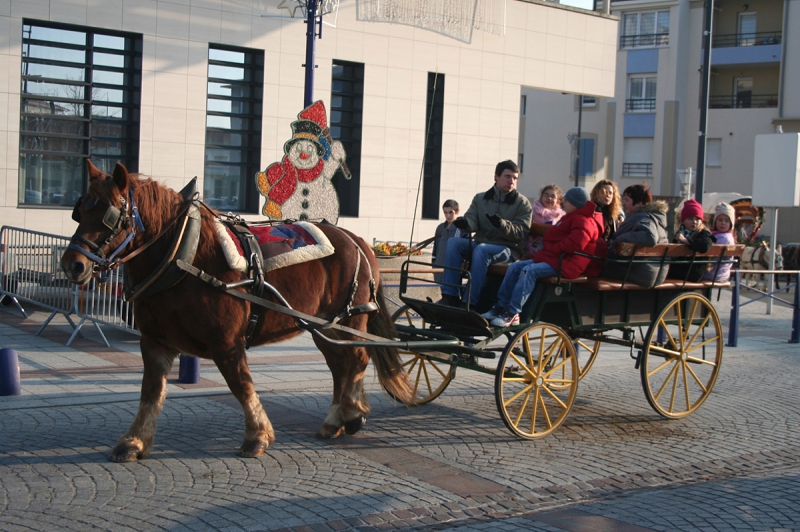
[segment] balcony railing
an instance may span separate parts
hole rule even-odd
[[[709,107],[714,109],[737,108],[776,108],[778,105],[778,94],[740,94],[738,95],[712,95],[709,99]]]
[[[652,171],[653,163],[623,163],[623,177],[652,177]]]
[[[713,38],[712,48],[731,47],[781,44],[782,38],[782,31],[772,31],[770,32],[757,32],[715,35]]]
[[[656,106],[656,101],[654,97],[649,99],[626,99],[626,112],[651,111],[655,110]]]
[[[620,48],[628,48],[645,47],[662,46],[667,45],[669,41],[669,33],[658,33],[656,34],[628,35],[622,35],[620,38]]]

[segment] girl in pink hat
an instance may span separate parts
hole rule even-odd
[[[681,226],[673,238],[673,242],[687,245],[691,250],[703,253],[708,252],[716,239],[706,227],[703,219],[704,215],[702,205],[694,199],[690,199],[685,202],[680,214]],[[693,265],[675,264],[670,266],[668,277],[672,279],[683,280],[690,282],[699,282],[708,269],[708,264],[702,263]]]

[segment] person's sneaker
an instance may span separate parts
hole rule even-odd
[[[459,297],[447,294],[442,294],[441,299],[436,302],[436,304],[448,306],[453,307],[460,307],[462,303]]]
[[[503,307],[497,305],[492,307],[489,311],[481,314],[482,317],[488,321],[490,321],[495,318],[499,316],[503,311]]]
[[[491,325],[497,327],[509,327],[520,324],[519,314],[513,312],[513,311],[506,309],[503,313],[491,320]]]

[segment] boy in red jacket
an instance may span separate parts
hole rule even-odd
[[[494,307],[482,316],[490,321],[491,325],[499,327],[508,327],[519,324],[519,315],[525,303],[532,293],[537,279],[557,275],[560,261],[562,278],[576,278],[585,272],[590,264],[591,258],[575,255],[574,251],[594,255],[597,242],[603,233],[604,225],[602,213],[595,212],[596,205],[589,200],[589,195],[583,187],[574,187],[565,194],[562,208],[567,214],[555,225],[546,231],[543,238],[543,248],[530,260],[519,261],[510,265],[498,293],[498,300]]]

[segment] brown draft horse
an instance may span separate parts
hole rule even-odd
[[[252,457],[262,455],[275,438],[273,429],[256,393],[246,359],[245,332],[251,312],[251,303],[218,291],[189,274],[171,288],[135,299],[134,314],[141,336],[140,344],[144,367],[139,412],[109,456],[112,461],[133,461],[146,457],[153,447],[157,418],[166,397],[167,375],[179,352],[213,360],[243,409],[245,417],[244,441],[237,454]],[[97,267],[109,267],[108,258],[118,253],[117,261],[148,245],[125,264],[129,281],[135,286],[161,264],[179,224],[171,224],[186,203],[181,195],[156,182],[128,172],[119,162],[110,177],[89,163],[89,188],[74,212],[80,223],[60,264],[71,282],[81,285],[88,283]],[[370,301],[370,270],[377,284],[380,280],[378,262],[364,241],[342,229],[323,224],[318,226],[335,246],[335,253],[325,258],[277,269],[265,274],[265,281],[273,285],[295,310],[317,317],[334,317],[346,307],[355,275],[359,281],[353,302],[354,306]],[[314,341],[324,356],[333,378],[333,403],[316,436],[327,439],[359,431],[371,409],[362,386],[370,355],[381,383],[395,398],[410,401],[409,383],[396,349],[389,347],[362,347],[334,345],[314,336]],[[193,265],[227,284],[248,278],[228,267],[213,227],[215,212],[201,207],[201,230]],[[279,312],[263,310],[251,339],[252,346],[286,340],[301,333],[295,318]],[[376,296],[380,311],[346,317],[340,324],[391,339],[395,329],[385,307],[379,285]],[[325,337],[354,341],[356,337],[340,330],[324,329]],[[268,295],[264,298],[274,302],[276,298]]]

